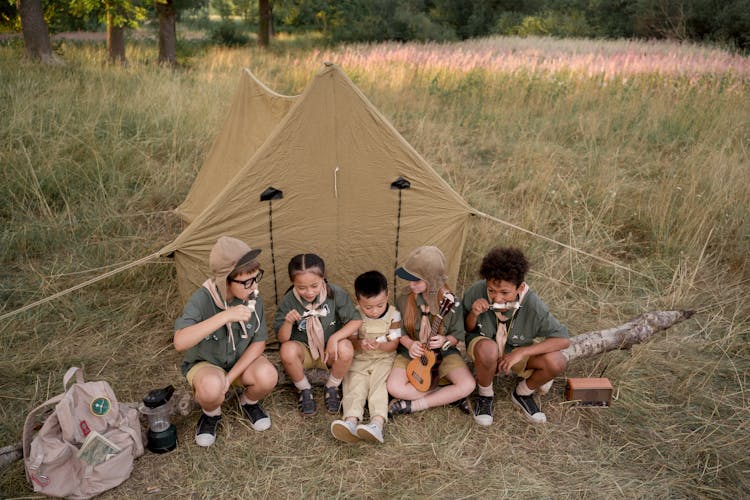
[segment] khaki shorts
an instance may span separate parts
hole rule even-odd
[[[443,358],[438,368],[438,373],[440,378],[439,385],[447,385],[452,382],[446,377],[449,373],[457,368],[464,367],[468,368],[460,354],[451,354]],[[397,355],[395,359],[393,367],[406,369],[407,365],[412,359],[408,359],[402,355]]]
[[[191,387],[193,387],[193,379],[197,372],[206,367],[213,367],[222,371],[226,375],[227,373],[224,369],[218,366],[206,361],[200,361],[191,367],[185,376],[187,380]],[[232,382],[232,386],[244,387],[240,380],[240,376]]]
[[[302,347],[304,355],[303,366],[305,370],[316,368],[318,369],[329,370],[329,368],[323,360],[323,354],[317,359],[313,359],[311,352],[307,344],[298,341],[294,341]]]
[[[526,366],[529,359],[529,357],[525,357],[511,367],[511,371],[515,373],[520,377],[526,378],[531,375],[531,370],[527,370]],[[479,336],[472,339],[467,347],[467,357],[473,362],[475,362],[474,349],[478,342],[485,340],[497,345],[494,339],[490,339],[486,337]]]

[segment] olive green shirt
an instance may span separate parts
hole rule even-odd
[[[553,316],[546,305],[533,290],[529,289],[520,307],[506,324],[508,331],[508,336],[505,349],[508,353],[514,348],[532,344],[535,338],[569,338],[568,329]],[[467,333],[467,345],[476,337],[483,336],[491,339],[495,338],[499,319],[493,311],[489,310],[479,315],[477,319],[477,325],[473,331]],[[478,299],[483,298],[489,302],[486,280],[479,280],[466,290],[461,302],[465,317],[471,311],[473,303]],[[512,314],[508,312],[506,316]]]
[[[226,326],[222,326],[185,352],[181,369],[184,376],[193,365],[201,361],[206,361],[220,367],[226,371],[230,370],[251,343],[266,341],[268,337],[262,298],[256,299],[255,312],[246,324],[247,338],[242,338],[243,332],[238,322],[231,323],[232,334],[234,338],[234,347],[228,335]],[[201,286],[188,300],[181,315],[175,322],[175,332],[182,329],[201,322],[217,314],[223,310],[216,306],[209,292]],[[244,303],[239,299],[235,298],[227,307],[231,307]]]
[[[362,319],[359,313],[356,309],[348,293],[342,288],[333,284],[328,284],[333,293],[328,295],[325,301],[320,308],[326,308],[330,312],[324,317],[319,317],[324,333],[324,341],[326,345],[330,336],[350,321]],[[294,295],[291,289],[284,296],[279,304],[274,316],[274,328],[277,333],[285,321],[286,315],[294,308],[302,315],[307,311]],[[306,328],[308,318],[303,318],[302,320],[293,324],[290,339],[308,344]]]

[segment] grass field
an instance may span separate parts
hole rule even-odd
[[[528,426],[506,398],[515,381],[498,378],[494,425],[486,430],[452,407],[400,418],[387,426],[383,446],[339,445],[328,433],[331,418],[322,414],[303,424],[292,388],[282,385],[265,401],[274,425],[266,433],[254,434],[234,407],[225,409],[225,424],[214,447],[199,449],[192,440],[197,414],[176,418],[181,445],[172,454],[143,456],[128,481],[102,498],[152,497],[439,497],[738,498],[750,495],[750,389],[750,262],[750,61],[717,49],[665,43],[500,38],[446,45],[385,44],[319,48],[290,39],[279,40],[272,51],[214,48],[186,42],[180,49],[180,70],[156,67],[156,49],[149,41],[130,45],[128,68],[104,66],[103,44],[57,42],[66,66],[44,68],[21,61],[22,50],[13,43],[0,44],[0,315],[158,250],[179,233],[180,223],[170,211],[182,201],[221,123],[242,67],[248,67],[271,88],[286,95],[299,93],[325,60],[336,61],[397,129],[472,206],[489,214],[635,270],[632,274],[497,223],[479,222],[469,237],[457,290],[474,281],[480,257],[491,245],[511,243],[525,248],[533,263],[529,282],[575,334],[617,325],[639,313],[660,309],[696,309],[696,316],[639,347],[570,364],[568,376],[606,376],[614,383],[617,399],[610,410],[581,410],[564,403],[562,378],[542,402],[550,423],[541,428]],[[170,260],[149,263],[0,322],[0,446],[19,442],[23,419],[30,409],[60,391],[62,375],[70,365],[84,366],[89,378],[109,380],[121,400],[137,401],[150,389],[168,383],[181,384],[180,356],[171,345],[173,319],[182,311]],[[0,497],[29,497],[21,462],[0,470]]]

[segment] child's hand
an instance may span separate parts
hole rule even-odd
[[[429,348],[432,349],[440,349],[448,340],[446,336],[441,335],[437,335],[435,336],[430,338],[428,344]]]
[[[480,298],[475,301],[472,305],[472,311],[476,317],[489,309],[490,305],[488,301],[484,298]]]
[[[225,375],[224,385],[223,392],[225,394],[229,391],[232,381],[230,380],[228,375]]]
[[[524,355],[518,350],[520,349],[516,349],[502,356],[498,362],[498,371],[505,373],[507,375],[509,375],[512,367],[523,359]]]
[[[324,358],[324,363],[328,363],[329,360],[335,362],[338,358],[338,341],[330,339],[326,347]]]
[[[378,347],[377,343],[372,339],[365,339],[360,341],[360,345],[361,349],[365,351],[369,351],[376,350]]]
[[[229,322],[248,322],[252,315],[252,311],[245,305],[240,304],[229,308],[225,310],[226,317]]]
[[[409,348],[409,353],[410,357],[414,359],[417,358],[421,357],[424,353],[424,349],[423,345],[419,342],[418,341],[414,341]]]
[[[285,317],[285,321],[293,324],[294,323],[299,321],[303,318],[302,317],[299,312],[295,309],[290,310]]]

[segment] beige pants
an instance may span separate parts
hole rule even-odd
[[[361,421],[363,417],[365,401],[368,405],[370,419],[378,415],[387,421],[388,403],[388,396],[386,382],[392,368],[395,353],[391,353],[389,356],[376,358],[355,356],[350,367],[343,380],[343,394],[342,405],[345,417],[355,417]]]

